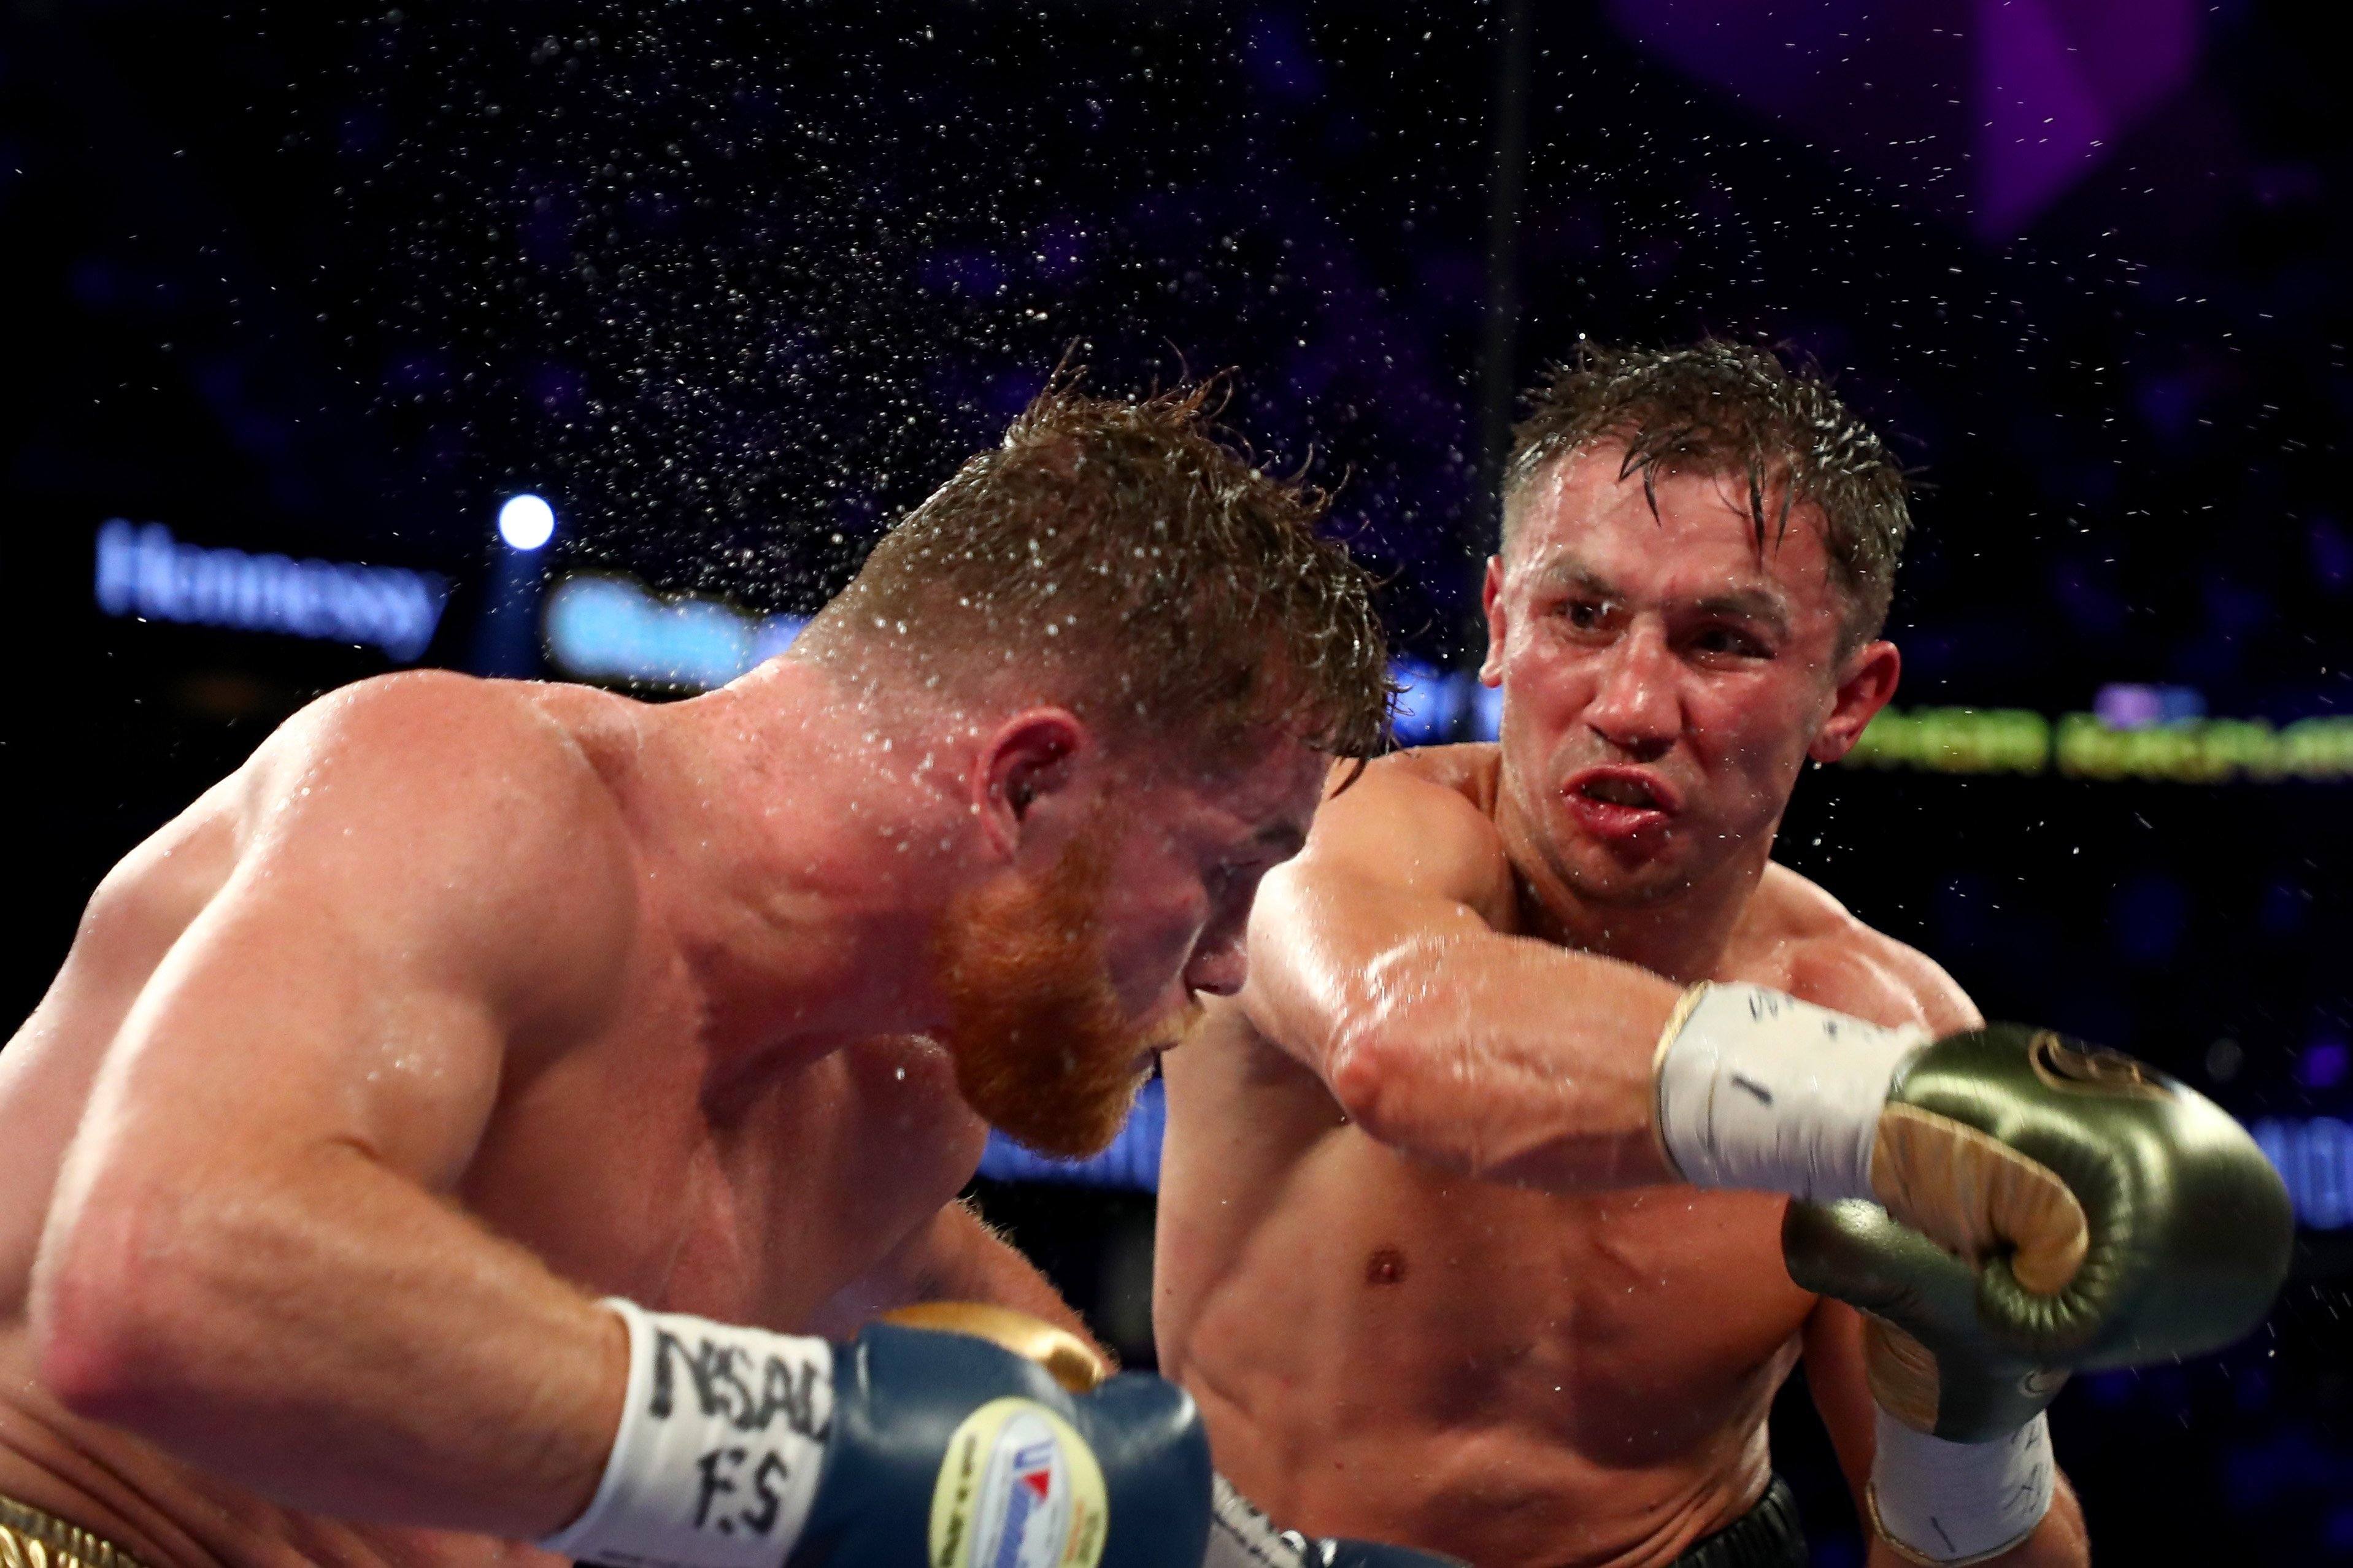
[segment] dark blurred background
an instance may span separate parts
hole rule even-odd
[[[1862,764],[1810,775],[1783,833],[1781,857],[1952,970],[1990,1015],[2046,1019],[2155,1059],[2255,1124],[2300,1205],[2299,1274],[2264,1331],[2222,1358],[2072,1384],[2054,1427],[2106,1562],[2353,1562],[2353,1020],[2350,1016],[2353,535],[2339,455],[2352,401],[2348,100],[2320,8],[2247,0],[1841,0],[1569,3],[1237,0],[351,6],[8,0],[0,16],[0,497],[12,693],[0,737],[22,935],[0,959],[0,1001],[13,1022],[35,1003],[98,876],[314,694],[409,663],[600,680],[657,698],[722,681],[786,639],[886,523],[998,432],[1068,352],[1115,391],[1235,366],[1231,419],[1273,462],[1314,465],[1346,537],[1378,562],[1415,690],[1410,735],[1476,734],[1488,717],[1462,682],[1509,393],[1577,342],[1733,335],[1816,359],[1923,470],[1918,533],[1894,612],[1906,685]],[[995,1152],[978,1194],[1132,1360],[1149,1364],[1150,1106],[1113,1160],[1075,1172]],[[1851,1511],[1800,1394],[1777,1413],[1777,1450],[1800,1489],[1821,1563],[1859,1563]]]

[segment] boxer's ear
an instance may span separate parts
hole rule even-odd
[[[1834,763],[1850,752],[1869,722],[1893,697],[1901,676],[1901,655],[1893,642],[1879,640],[1865,645],[1848,657],[1834,693],[1831,710],[1809,746],[1808,755],[1820,763]]]
[[[1081,762],[1092,747],[1092,738],[1084,723],[1065,709],[1047,707],[1026,710],[1008,718],[987,738],[976,758],[971,784],[972,805],[985,834],[1002,854],[1011,857],[1038,811],[1069,788]]]
[[[1503,563],[1499,553],[1487,560],[1482,588],[1482,605],[1488,637],[1488,647],[1479,671],[1479,679],[1488,686],[1500,686],[1502,676],[1502,658],[1508,628],[1507,616],[1502,603]]]

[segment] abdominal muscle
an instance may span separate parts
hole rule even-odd
[[[1172,1120],[1160,1212],[1158,1325],[1164,1371],[1187,1385],[1203,1407],[1221,1470],[1285,1528],[1419,1545],[1494,1568],[1662,1564],[1749,1508],[1770,1481],[1766,1419],[1812,1300],[1788,1282],[1778,1258],[1779,1198],[1659,1187],[1567,1198],[1456,1178],[1409,1161],[1342,1122],[1318,1082],[1253,1036],[1246,1043],[1202,1040],[1169,1058]]]

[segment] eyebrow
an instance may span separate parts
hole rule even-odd
[[[1778,631],[1786,631],[1788,624],[1788,607],[1781,595],[1768,589],[1750,588],[1702,599],[1694,606],[1703,614],[1756,620],[1766,624]]]
[[[1725,594],[1709,595],[1690,604],[1689,607],[1703,615],[1746,619],[1763,623],[1776,631],[1786,633],[1790,622],[1786,597],[1776,589],[1759,586],[1737,589]],[[1546,589],[1581,591],[1599,599],[1624,602],[1633,597],[1583,562],[1564,555],[1539,568],[1538,584]]]
[[[1572,556],[1557,555],[1540,567],[1537,574],[1539,586],[1550,589],[1581,589],[1598,597],[1615,599],[1626,597],[1622,591],[1587,564]]]

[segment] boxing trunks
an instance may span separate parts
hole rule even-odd
[[[0,1568],[142,1568],[141,1561],[103,1538],[32,1507],[0,1495]]]
[[[1702,1539],[1673,1562],[1672,1568],[1808,1568],[1809,1552],[1799,1516],[1791,1491],[1777,1475],[1763,1496],[1747,1512],[1722,1530]]]

